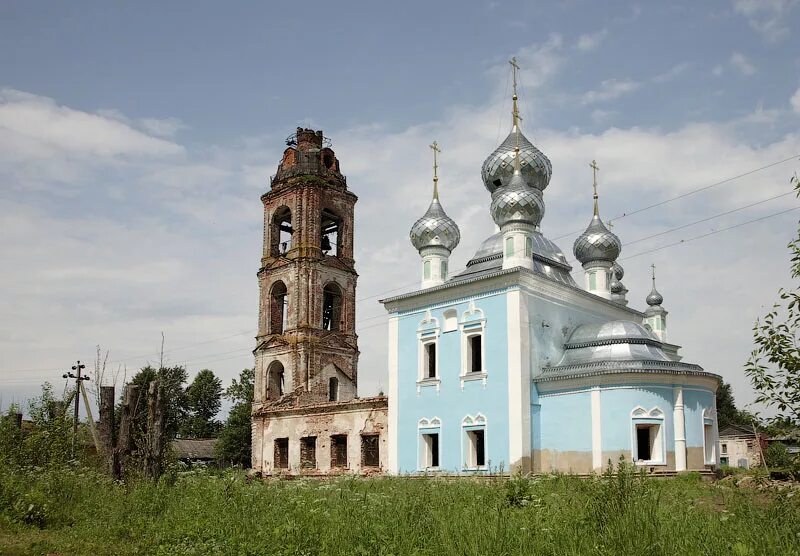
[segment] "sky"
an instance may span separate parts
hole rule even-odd
[[[553,162],[553,178],[546,192],[542,231],[565,250],[579,280],[582,272],[571,254],[572,243],[591,218],[591,159],[599,163],[600,210],[624,243],[621,258],[631,307],[643,309],[653,263],[668,314],[669,341],[682,345],[684,358],[730,381],[740,407],[755,398],[742,369],[752,348],[752,324],[776,302],[779,288],[791,286],[787,244],[797,233],[799,210],[800,205],[788,181],[800,168],[800,51],[790,33],[800,25],[800,0],[723,0],[707,2],[403,2],[140,2],[125,4],[80,0],[60,3],[10,0],[0,5],[0,292],[0,409],[36,395],[43,380],[63,389],[61,374],[79,358],[92,369],[97,350],[108,354],[105,379],[120,384],[149,362],[158,363],[163,332],[165,363],[185,365],[191,375],[210,367],[226,384],[253,361],[258,307],[257,279],[262,235],[262,202],[288,137],[300,125],[325,130],[356,196],[357,329],[360,349],[359,390],[363,397],[388,388],[386,318],[378,300],[418,286],[420,258],[407,239],[410,226],[426,210],[431,194],[431,141],[439,142],[442,205],[461,227],[462,241],[450,260],[454,272],[461,268],[494,229],[479,166],[511,129],[509,58],[519,60],[522,130]]]

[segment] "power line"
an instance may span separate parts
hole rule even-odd
[[[800,158],[800,154],[796,154],[788,158],[768,164],[764,166],[725,179],[709,185],[698,188],[668,199],[637,209],[631,212],[623,213],[609,220],[613,221],[637,214],[695,194],[733,181],[755,173],[784,163],[792,160]],[[555,240],[570,236],[581,232],[583,230],[572,231],[553,238]]]
[[[699,220],[679,226],[629,242],[625,242],[624,246],[630,245],[644,241],[701,223],[705,222],[743,210],[755,206],[765,203],[772,200],[794,194],[794,190],[784,193],[755,202],[727,211]]]
[[[621,258],[620,260],[625,260],[641,256],[642,255],[658,251],[668,248],[700,239],[737,228],[754,223],[778,216],[800,209],[800,207],[792,207],[794,208],[784,210],[754,219],[736,224],[728,227],[713,231],[669,244]]]

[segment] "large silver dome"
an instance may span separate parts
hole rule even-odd
[[[621,248],[621,243],[618,237],[605,226],[597,213],[595,213],[588,227],[576,240],[573,247],[573,252],[577,260],[583,264],[596,261],[603,261],[614,262],[620,254]]]
[[[490,207],[491,216],[497,225],[502,227],[507,224],[518,222],[537,226],[543,218],[545,209],[542,192],[538,189],[528,186],[520,172],[515,172],[507,185],[495,190],[492,194],[492,201]]]
[[[410,231],[410,238],[413,245],[418,251],[426,247],[441,246],[452,252],[460,241],[460,231],[456,223],[444,211],[438,198],[434,198],[424,216],[415,222]]]
[[[508,136],[494,152],[484,161],[481,172],[485,187],[492,193],[499,187],[507,185],[510,181],[514,172],[514,160],[517,141],[517,131],[516,126]],[[548,186],[552,174],[552,166],[550,160],[526,138],[520,131],[519,133],[520,163],[522,176],[528,185],[542,191]]]

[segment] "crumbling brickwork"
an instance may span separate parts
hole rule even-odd
[[[260,471],[268,459],[274,464],[276,437],[270,433],[270,420],[280,419],[282,413],[332,402],[346,403],[357,397],[357,365],[359,353],[355,329],[356,275],[353,256],[354,208],[357,198],[348,188],[337,158],[320,131],[299,128],[289,140],[275,175],[270,181],[270,190],[261,197],[264,209],[263,249],[259,273],[259,323],[255,358],[256,374],[253,413],[253,466]],[[300,446],[299,437],[289,431],[290,444]],[[318,458],[326,449],[316,444],[314,452]],[[317,444],[330,442],[328,437],[318,439]]]

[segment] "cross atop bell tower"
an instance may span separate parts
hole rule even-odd
[[[321,131],[297,128],[296,133],[290,136],[275,175],[270,180],[270,190],[261,196],[264,208],[263,249],[258,277],[260,293],[259,327],[255,352],[256,360],[255,403],[265,406],[276,404],[296,406],[352,399],[356,394],[358,349],[355,328],[355,293],[357,277],[353,257],[353,232],[355,195],[349,191],[330,142]]]

